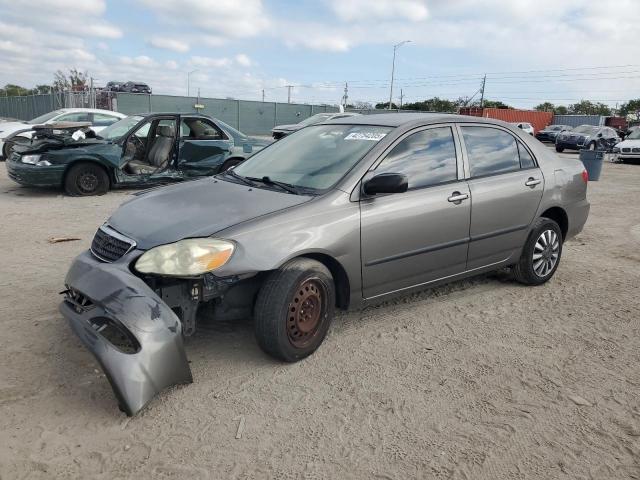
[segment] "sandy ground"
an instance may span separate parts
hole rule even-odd
[[[186,344],[196,383],[166,391],[132,420],[119,412],[107,381],[57,311],[64,275],[73,257],[88,246],[96,228],[130,193],[118,192],[95,198],[67,198],[57,192],[22,189],[11,182],[0,164],[0,323],[0,479],[96,478],[255,479],[404,479],[408,478],[461,479],[605,479],[640,478],[640,165],[606,164],[602,181],[588,185],[592,211],[585,231],[566,245],[560,268],[551,283],[533,289],[510,282],[505,273],[475,278],[339,317],[319,352],[294,366],[274,362],[258,349],[249,322],[206,325]],[[79,242],[48,244],[50,236],[79,236]],[[241,420],[245,425],[236,439]]]

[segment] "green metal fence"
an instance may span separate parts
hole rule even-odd
[[[94,94],[93,103],[102,108],[112,109],[127,114],[165,112],[180,112],[184,113],[199,112],[216,118],[248,134],[255,135],[269,135],[272,128],[277,125],[297,123],[314,114],[324,112],[334,112],[339,110],[335,106],[282,103],[178,96],[123,93],[114,94],[107,92]],[[94,106],[77,102],[82,99],[70,98],[70,93],[59,93],[10,97],[0,97],[0,116],[24,120],[29,120],[58,108],[73,106]],[[88,95],[79,94],[84,97]]]
[[[180,112],[184,113],[197,112],[214,117],[248,134],[255,135],[269,135],[272,128],[277,125],[297,123],[314,114],[325,112],[335,112],[339,109],[333,106],[251,101],[228,99],[220,99],[177,96],[118,93],[113,106],[114,110],[127,114],[155,112]]]

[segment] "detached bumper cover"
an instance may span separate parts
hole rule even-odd
[[[192,377],[184,349],[181,323],[172,310],[140,279],[130,273],[128,269],[128,262],[104,263],[97,260],[87,251],[75,259],[64,281],[72,293],[60,304],[60,311],[68,320],[73,330],[100,364],[123,410],[130,416],[136,414],[156,395],[165,388],[173,385],[191,383]],[[124,341],[124,345],[114,340],[114,335],[106,335],[110,326]]]

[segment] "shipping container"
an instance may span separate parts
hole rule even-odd
[[[604,124],[604,117],[597,115],[554,115],[553,124],[558,125],[567,125],[573,127],[581,125],[590,125],[599,126]]]
[[[628,126],[627,121],[625,117],[612,116],[610,117],[606,117],[605,121],[605,125],[614,128],[624,130],[626,130],[627,126]]]
[[[528,122],[533,126],[536,133],[550,124],[553,119],[553,113],[549,112],[542,112],[529,110],[509,109],[488,108],[464,107],[458,112],[462,115],[466,115],[496,119],[511,123]]]

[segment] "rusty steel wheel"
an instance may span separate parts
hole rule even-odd
[[[307,345],[312,338],[317,334],[321,320],[326,312],[326,292],[324,286],[316,279],[309,279],[302,284],[296,291],[292,300],[289,304],[289,309],[287,323],[287,332],[289,340],[295,347],[302,348]]]
[[[297,258],[291,260],[266,278],[258,294],[254,312],[254,322],[256,337],[261,348],[269,354],[279,359],[289,362],[297,361],[313,353],[324,340],[334,314],[336,300],[334,280],[328,268],[318,261],[307,258]]]

